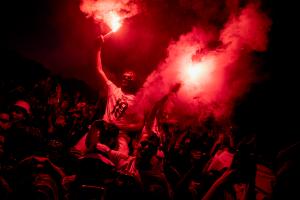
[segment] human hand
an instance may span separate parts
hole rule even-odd
[[[182,84],[180,83],[182,82],[177,82],[177,83],[171,86],[170,88],[170,92],[176,93],[176,91],[177,93],[180,88]]]
[[[111,149],[107,146],[103,144],[99,143],[97,143],[96,148],[97,150],[104,153],[108,153]]]
[[[233,179],[234,178],[237,171],[233,169],[227,169],[221,176],[218,180],[217,180],[219,184],[225,183]]]
[[[104,38],[103,35],[99,35],[96,39],[95,44],[98,49],[102,49],[100,48],[102,47],[104,42]]]

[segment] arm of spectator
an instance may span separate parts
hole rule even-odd
[[[96,59],[97,69],[101,77],[105,82],[106,83],[107,83],[109,79],[107,77],[103,70],[102,62],[101,57],[101,47],[103,43],[103,37],[101,36],[97,38],[97,50]]]
[[[115,125],[121,130],[127,131],[129,132],[141,130],[144,124],[144,122],[143,121],[139,121],[137,122],[125,123],[119,122],[115,122]]]
[[[96,123],[101,123],[101,121],[94,121],[89,130],[86,137],[85,144],[87,148],[88,152],[92,151],[95,149],[97,142],[98,144],[98,139],[100,135],[100,130],[97,130]]]
[[[170,87],[169,92],[165,95],[157,102],[156,102],[148,116],[148,117],[145,124],[147,129],[150,130],[152,127],[156,116],[159,112],[164,106],[167,101],[172,94],[177,93],[181,86],[181,83],[176,83]]]
[[[97,68],[99,73],[101,77],[105,82],[106,83],[107,83],[109,79],[107,77],[104,71],[103,70],[101,58],[101,51],[100,48],[97,52],[97,57],[96,55],[97,59]]]
[[[229,169],[225,171],[219,179],[217,179],[207,192],[202,199],[203,200],[211,200],[215,199],[215,195],[222,189],[223,189],[224,184],[228,182],[234,173],[235,170]]]
[[[196,171],[196,169],[193,165],[187,172],[188,173],[183,174],[180,179],[176,185],[176,189],[185,188],[187,188],[193,176],[195,171]]]
[[[111,150],[107,145],[101,143],[97,143],[96,148],[97,150],[107,155],[109,155],[109,154]]]
[[[121,152],[110,149],[109,147],[103,144],[99,143],[97,143],[96,148],[99,151],[108,156],[111,161],[117,166],[120,161],[128,158],[128,155],[126,155]]]
[[[0,177],[0,188],[2,192],[5,192],[3,193],[5,194],[1,193],[2,197],[6,198],[5,197],[5,195],[7,195],[13,192],[12,188],[10,186],[6,180],[1,176]]]
[[[145,123],[146,129],[149,130],[152,128],[155,118],[158,112],[163,106],[168,99],[169,95],[168,93],[167,95],[166,95],[154,105],[149,114]]]

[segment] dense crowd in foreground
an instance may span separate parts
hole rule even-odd
[[[0,133],[0,199],[115,199],[119,198],[140,199],[272,199],[296,199],[298,184],[294,184],[299,174],[298,161],[299,143],[282,150],[273,162],[264,163],[256,149],[256,140],[255,133],[237,138],[232,124],[228,123],[223,124],[211,118],[201,124],[195,124],[184,126],[176,120],[169,120],[158,116],[155,130],[146,126],[154,123],[147,116],[143,128],[138,132],[131,133],[132,140],[128,145],[129,152],[118,151],[118,145],[119,127],[100,119],[105,111],[99,104],[104,99],[98,99],[98,103],[89,100],[79,91],[69,91],[62,82],[55,81],[51,76],[38,81],[33,87],[24,89],[22,85],[14,84],[10,81],[1,81],[1,88]]]

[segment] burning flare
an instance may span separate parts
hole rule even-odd
[[[187,86],[202,86],[210,82],[212,77],[212,73],[216,66],[215,67],[214,61],[214,57],[210,56],[212,57],[207,57],[198,62],[194,62],[189,59],[184,59],[186,60],[190,60],[190,62],[184,61],[189,64],[183,64],[180,70],[181,77],[180,78],[183,83]],[[186,56],[190,58],[191,55]]]
[[[203,66],[200,65],[202,64],[193,64],[189,66],[186,70],[187,79],[185,80],[188,80],[192,82],[197,82],[201,76],[203,72]]]
[[[122,25],[120,16],[116,15],[118,14],[112,11],[109,14],[109,18],[108,16],[109,20],[107,22],[108,26],[109,26],[112,32],[116,32],[121,26]]]
[[[252,59],[257,59],[253,54],[254,51],[266,51],[268,40],[268,33],[271,23],[267,15],[260,10],[259,4],[253,4],[251,3],[228,19],[222,30],[215,34],[210,31],[199,26],[195,27],[191,32],[180,36],[178,41],[171,42],[168,48],[168,57],[159,65],[157,69],[149,75],[142,88],[136,96],[139,103],[135,109],[146,109],[151,110],[153,104],[158,101],[168,92],[171,85],[177,82],[183,83],[175,98],[171,99],[176,109],[173,109],[174,115],[183,122],[188,118],[193,118],[200,122],[205,121],[211,114],[216,119],[221,120],[231,116],[235,104],[242,96],[248,92],[251,86],[257,79],[256,67]],[[213,49],[209,44],[216,41],[220,44]]]
[[[109,34],[112,32],[116,32],[121,26],[124,19],[131,17],[137,14],[138,12],[138,6],[137,1],[129,0],[81,0],[81,4],[80,7],[81,11],[85,13],[88,17],[93,17],[96,22],[105,23],[112,30]]]

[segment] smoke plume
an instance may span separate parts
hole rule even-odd
[[[267,50],[268,38],[267,36],[271,23],[270,19],[260,9],[260,5],[256,3],[250,3],[240,9],[230,7],[227,11],[230,12],[227,20],[222,28],[218,30],[218,27],[207,28],[200,25],[194,26],[191,32],[181,35],[178,40],[170,43],[168,49],[168,57],[149,75],[142,88],[137,95],[138,103],[137,110],[149,111],[154,104],[156,102],[169,92],[170,87],[179,81],[182,85],[178,93],[170,99],[168,108],[172,116],[178,120],[190,118],[196,119],[200,122],[212,116],[216,119],[229,119],[235,102],[247,92],[251,86],[258,78],[257,73],[258,67],[253,61],[253,53]]]
[[[121,19],[122,20],[133,16],[137,14],[139,9],[138,5],[136,2],[138,1],[130,0],[82,0],[81,3],[80,7],[81,11],[85,13],[88,17],[93,17],[96,22],[103,22],[109,24],[112,19],[112,14],[114,13],[118,15]]]

